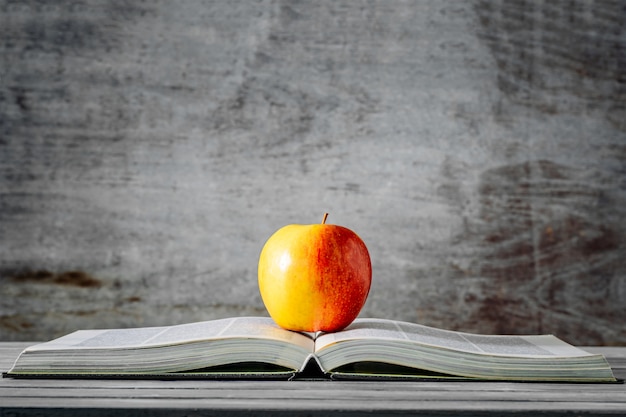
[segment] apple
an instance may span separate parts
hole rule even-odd
[[[365,244],[355,232],[343,226],[326,224],[327,212],[321,224],[300,225],[294,224],[285,226],[276,231],[266,242],[260,254],[258,266],[258,283],[262,299],[269,314],[278,325],[288,330],[312,332],[322,331],[331,332],[341,330],[350,324],[358,315],[366,301],[371,286],[372,272],[370,256]]]

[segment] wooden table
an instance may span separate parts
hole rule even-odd
[[[345,416],[358,415],[487,416],[517,415],[554,416],[602,415],[626,415],[626,384],[511,383],[507,382],[349,382],[314,380],[282,381],[189,381],[127,380],[26,380],[2,378],[0,382],[0,417],[15,416],[56,416],[65,415],[86,417],[107,415],[126,416],[247,416],[270,415]],[[595,347],[586,350],[605,354],[618,378],[626,378],[626,347],[601,348]],[[33,343],[0,342],[0,370],[6,371],[22,349]]]

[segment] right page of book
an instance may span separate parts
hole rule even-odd
[[[480,335],[439,329],[412,323],[381,319],[357,319],[343,331],[318,335],[316,342],[316,351],[335,343],[348,340],[406,340],[440,348],[449,349],[479,354],[534,357],[559,356],[586,356],[591,354],[562,341],[551,335],[512,336],[498,335]]]

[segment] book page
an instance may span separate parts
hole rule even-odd
[[[481,335],[445,330],[411,323],[379,319],[357,319],[342,332],[323,334],[316,339],[316,351],[335,343],[347,340],[388,340],[413,342],[436,347],[478,354],[493,355],[537,357],[562,356],[584,356],[590,354],[550,335],[532,336],[501,336]]]
[[[381,319],[357,319],[352,324],[342,331],[335,333],[331,333],[320,335],[316,340],[316,351],[322,349],[331,344],[346,340],[365,340],[369,339],[384,340],[395,340],[414,341],[430,345],[474,352],[480,351],[475,346],[455,333],[419,325],[414,324]]]
[[[258,317],[240,317],[170,326],[122,329],[88,330],[81,330],[48,342],[29,347],[27,351],[75,349],[111,349],[134,348],[171,345],[204,340],[236,338],[245,339],[268,339],[292,344],[300,346],[307,350],[312,351],[314,343],[309,336],[281,329],[270,318]]]

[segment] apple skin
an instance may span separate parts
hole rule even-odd
[[[312,332],[322,331],[333,332],[345,328],[356,318],[365,303],[371,286],[372,272],[370,256],[365,244],[357,234],[343,226],[322,223],[307,225],[287,225],[275,232],[266,242],[260,254],[258,268],[258,283],[262,299],[270,315],[278,325],[288,330]]]

